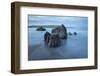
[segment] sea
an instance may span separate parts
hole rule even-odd
[[[53,60],[58,59],[81,59],[88,58],[88,30],[86,30],[78,29],[73,27],[69,28],[65,28],[67,29],[68,37],[66,40],[62,40],[61,46],[55,48],[51,48],[45,45],[44,40],[44,35],[47,30],[49,32],[51,32],[52,28],[46,28],[46,31],[37,31],[36,29],[38,28],[36,28],[30,27],[32,28],[28,28],[28,59],[29,61],[34,60],[51,60],[55,59]],[[77,32],[77,35],[75,35],[72,33],[76,32]],[[69,35],[69,31],[71,33],[73,34],[72,35]]]

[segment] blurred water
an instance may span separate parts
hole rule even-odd
[[[44,41],[44,33],[47,31],[51,32],[51,29],[53,28],[46,28],[46,31],[36,31],[36,28],[28,28],[28,60],[41,60],[56,59],[72,59],[83,58],[87,58],[88,56],[88,46],[87,41],[88,43],[87,38],[88,40],[87,31],[85,30],[81,30],[73,28],[68,28],[67,31],[73,33],[73,32],[77,32],[78,33],[77,35],[73,35],[69,36],[68,34],[68,39],[66,40],[62,40],[62,45],[60,47],[54,48],[50,48],[45,46]]]

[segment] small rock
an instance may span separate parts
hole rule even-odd
[[[67,34],[72,35],[72,33],[70,32]]]
[[[77,32],[74,32],[74,35],[77,35]]]
[[[40,31],[45,31],[46,29],[41,26],[40,26],[35,30]]]

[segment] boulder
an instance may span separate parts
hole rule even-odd
[[[52,33],[56,33],[60,35],[58,36],[62,39],[67,39],[67,31],[66,27],[62,24],[62,25],[57,27],[53,29],[52,28]]]
[[[61,40],[63,39],[67,39],[67,31],[66,27],[62,24],[61,26],[57,26],[56,28],[52,29],[51,33],[47,32],[44,34],[44,38],[45,44],[49,47],[57,47],[61,46]]]
[[[77,35],[77,32],[74,32],[74,35]]]
[[[46,44],[48,44],[50,39],[51,34],[48,32],[47,31],[44,35],[44,40]]]
[[[50,39],[48,45],[50,47],[57,47],[61,45],[61,40],[59,36],[60,35],[56,33],[52,33],[50,37]]]

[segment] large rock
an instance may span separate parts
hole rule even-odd
[[[49,34],[51,33],[47,32],[44,34],[44,38],[45,44],[49,47],[56,47],[60,46],[61,42],[61,40],[59,36],[59,34],[55,33]]]
[[[56,33],[60,35],[58,36],[62,39],[67,39],[67,31],[66,27],[62,24],[62,25],[57,27],[53,29],[52,28],[52,33]]]
[[[44,35],[44,40],[46,44],[48,44],[50,39],[51,34],[48,32],[47,31]]]
[[[48,45],[50,47],[57,47],[61,45],[61,40],[59,36],[60,35],[56,33],[52,33],[50,37],[50,39]]]
[[[49,47],[57,47],[61,45],[61,39],[67,39],[67,31],[66,27],[62,24],[62,25],[57,27],[53,29],[52,28],[52,33],[51,34],[48,32],[47,31],[44,35],[45,44]]]

